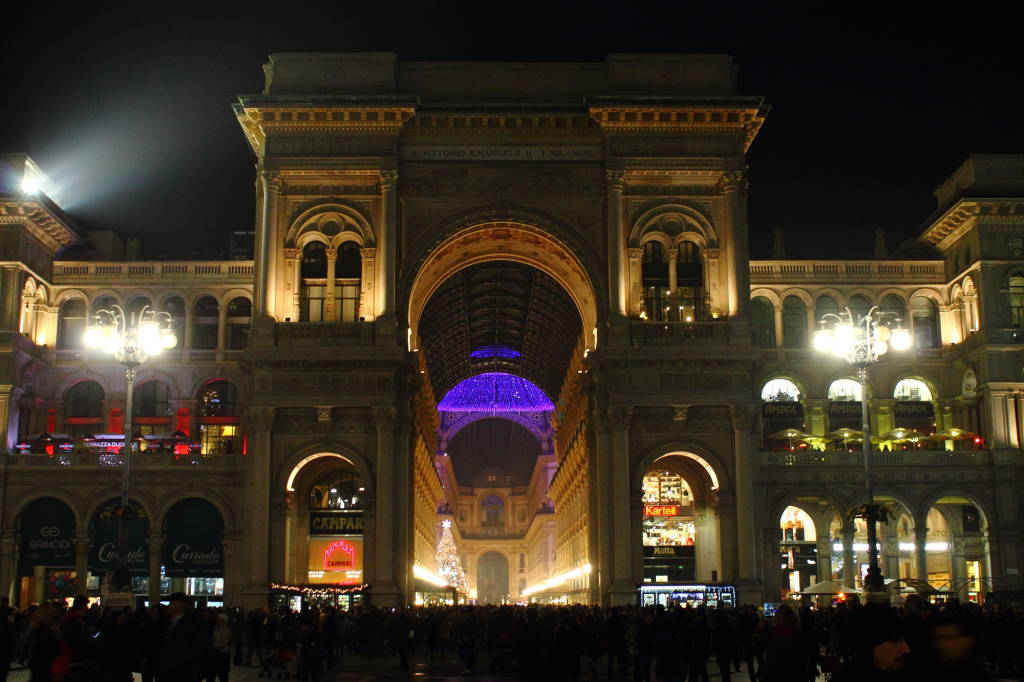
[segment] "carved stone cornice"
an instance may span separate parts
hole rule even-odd
[[[744,149],[748,149],[765,119],[765,112],[758,101],[755,105],[753,98],[745,98],[750,102],[738,102],[733,106],[702,106],[681,104],[671,105],[656,105],[592,106],[589,115],[607,131],[614,132],[625,131],[632,132],[641,131],[655,133],[681,132],[702,133],[733,133],[744,138]]]
[[[267,136],[277,133],[311,133],[318,134],[398,132],[414,113],[414,106],[339,106],[321,107],[297,105],[293,106],[275,106],[236,106],[235,113],[250,145],[258,154]]]
[[[701,253],[702,256],[705,261],[711,261],[716,260],[720,258],[720,248],[704,248]]]
[[[640,248],[627,248],[627,257],[631,259],[638,259],[642,258],[644,249]]]
[[[41,202],[16,200],[1,200],[0,205],[0,224],[23,225],[30,234],[53,252],[79,241],[79,237],[70,225],[52,209]]]
[[[978,221],[1008,223],[1024,227],[1024,201],[1011,199],[1001,200],[960,200],[951,207],[922,234],[921,240],[942,250],[948,248]]]
[[[282,251],[284,258],[289,259],[297,259],[300,254],[300,250],[295,248],[284,248]]]

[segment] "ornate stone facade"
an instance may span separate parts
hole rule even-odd
[[[194,456],[141,455],[132,488],[152,527],[151,576],[170,508],[187,497],[211,501],[224,519],[224,601],[252,606],[266,604],[271,584],[306,584],[321,482],[343,474],[358,482],[364,594],[381,604],[411,603],[424,588],[413,567],[432,572],[441,519],[451,518],[474,595],[479,557],[496,552],[507,564],[504,599],[559,598],[598,603],[634,602],[638,585],[654,580],[645,552],[651,471],[686,480],[689,536],[698,538],[688,581],[735,585],[743,602],[775,601],[801,570],[779,571],[780,557],[811,558],[815,577],[857,581],[859,530],[845,512],[863,500],[861,455],[828,439],[844,418],[832,388],[852,370],[810,350],[810,335],[825,311],[876,304],[901,316],[920,343],[909,354],[892,354],[872,369],[869,405],[876,434],[890,432],[911,419],[901,382],[912,379],[928,390],[909,402],[952,440],[904,449],[891,438],[875,459],[876,490],[894,514],[882,533],[886,575],[941,584],[962,595],[1020,588],[1021,442],[1023,435],[1024,214],[1018,196],[1021,157],[973,157],[938,191],[939,211],[917,241],[926,256],[854,261],[749,260],[744,156],[765,117],[762,99],[738,94],[729,57],[613,55],[597,64],[398,63],[393,55],[277,54],[267,63],[265,92],[241,97],[234,109],[258,162],[256,245],[253,261],[168,262],[68,260],[59,249],[82,239],[72,221],[47,199],[4,190],[0,284],[0,422],[7,425],[0,501],[0,584],[20,601],[35,599],[46,565],[31,567],[22,557],[25,511],[35,499],[55,498],[72,510],[78,576],[93,570],[84,557],[95,542],[91,519],[118,487],[116,462],[91,453],[20,453],[31,434],[116,431],[124,400],[123,373],[114,362],[80,350],[76,334],[97,306],[141,300],[180,311],[181,344],[139,370],[161,408],[139,427],[222,438]],[[465,270],[498,261],[544,275],[566,291],[580,322],[551,410],[529,430],[541,445],[527,485],[459,480],[445,449],[462,425],[437,417],[442,369],[426,350],[422,316],[439,287]],[[761,403],[766,384],[795,389],[787,404],[810,448],[770,438],[776,414]],[[210,382],[230,383],[237,398],[230,417],[210,414]],[[95,382],[96,410],[74,387]],[[491,498],[502,500],[507,517],[486,516]],[[978,436],[969,447],[956,440],[957,429]]]

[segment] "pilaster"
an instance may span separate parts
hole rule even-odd
[[[249,454],[245,457],[246,481],[244,492],[245,507],[244,537],[247,541],[243,550],[247,567],[246,584],[242,594],[242,604],[247,609],[266,607],[269,591],[269,562],[268,539],[270,535],[271,463],[272,457],[271,438],[274,416],[274,407],[249,407],[243,413],[243,427],[249,438]]]

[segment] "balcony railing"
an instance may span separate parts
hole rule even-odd
[[[881,356],[880,361],[885,362],[905,362],[909,360],[927,361],[931,360],[939,361],[952,359],[957,354],[964,352],[959,346],[953,345],[940,348],[918,349],[902,353],[892,353]],[[767,362],[773,362],[795,364],[818,362],[829,359],[830,356],[810,349],[797,349],[770,348],[762,350],[762,359]]]
[[[875,280],[888,281],[900,280],[933,283],[945,282],[945,270],[943,261],[873,261],[752,261],[749,266],[751,283],[768,283],[780,281],[871,281]]]
[[[729,321],[725,320],[686,322],[634,321],[630,322],[630,341],[633,346],[676,346],[680,345],[701,346],[725,346],[730,345]]]
[[[935,450],[909,450],[905,451],[872,452],[872,465],[881,466],[973,466],[990,464],[991,458],[990,452],[986,450],[957,451]],[[863,455],[859,452],[816,451],[780,452],[762,451],[759,456],[763,466],[772,467],[807,467],[840,466],[863,467]]]
[[[244,352],[243,350],[183,349],[173,349],[167,351],[163,351],[149,361],[156,364],[183,364],[237,362]],[[50,363],[54,365],[87,363],[92,364],[115,363],[110,356],[102,353],[76,349],[56,349],[50,351]]]
[[[87,468],[121,468],[124,456],[120,454],[75,453],[50,455],[33,453],[34,454],[7,454],[6,457],[10,467],[60,467],[76,469]],[[153,468],[189,466],[223,468],[242,466],[244,460],[240,454],[210,455],[175,455],[171,453],[134,453],[131,458],[131,467]]]
[[[123,279],[166,280],[176,280],[184,278],[197,278],[203,280],[221,279],[241,283],[251,283],[254,272],[252,261],[216,261],[182,262],[145,261],[131,262],[93,262],[59,261],[54,263],[54,284],[66,284],[92,280],[119,280]]]

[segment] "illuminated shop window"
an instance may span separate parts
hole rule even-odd
[[[350,510],[363,508],[365,487],[356,473],[348,470],[327,472],[317,480],[311,488],[308,501],[310,509]]]
[[[768,402],[797,402],[802,398],[799,390],[795,383],[788,379],[782,378],[777,379],[773,379],[765,383],[762,389],[762,400]]]

